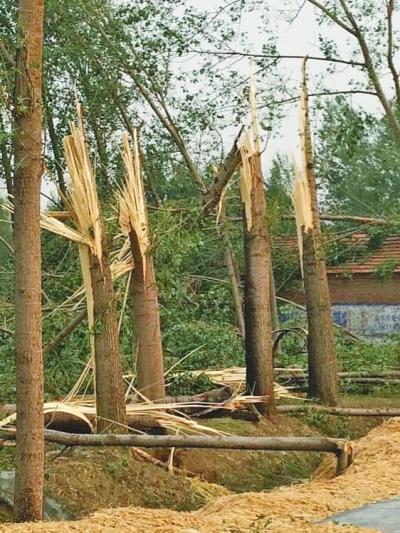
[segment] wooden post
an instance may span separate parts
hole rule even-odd
[[[352,463],[354,456],[354,445],[350,442],[345,442],[337,454],[337,463],[336,474],[337,476],[343,474]]]

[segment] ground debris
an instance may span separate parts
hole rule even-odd
[[[355,460],[352,466],[342,475],[336,478],[331,478],[330,468],[321,469],[316,477],[308,483],[284,487],[268,492],[229,495],[217,498],[198,511],[185,513],[168,510],[153,510],[134,507],[97,512],[88,518],[77,522],[47,523],[23,525],[7,525],[0,528],[0,532],[11,533],[15,531],[58,533],[73,531],[89,533],[111,531],[181,533],[195,530],[201,533],[242,531],[254,533],[268,531],[279,533],[292,531],[306,533],[373,531],[363,528],[330,524],[316,524],[315,522],[336,513],[362,506],[364,504],[399,496],[400,492],[400,419],[392,419],[371,431],[368,435],[357,442]]]

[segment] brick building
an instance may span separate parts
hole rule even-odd
[[[371,238],[367,233],[359,232],[344,240],[345,247],[350,251],[347,258],[343,262],[339,260],[334,266],[328,265],[327,269],[333,315],[335,322],[342,325],[360,336],[374,340],[378,340],[388,334],[400,334],[400,236],[390,236],[371,246]],[[304,301],[304,295],[300,292],[289,295],[300,304]],[[286,246],[293,246],[295,242],[291,239],[286,242]],[[355,257],[350,257],[353,249]]]

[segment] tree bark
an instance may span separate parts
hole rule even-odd
[[[45,430],[46,441],[61,444],[65,446],[110,446],[114,447],[131,446],[143,448],[162,448],[167,447],[215,449],[261,450],[270,451],[312,451],[339,454],[345,443],[341,440],[324,437],[269,437],[235,436],[185,435],[137,435],[131,434],[127,435],[115,434],[100,435],[88,434],[77,434],[65,433],[53,430]],[[13,439],[14,434],[12,430],[4,430],[0,431],[2,438]]]
[[[331,405],[337,405],[337,367],[333,321],[331,313],[331,306],[319,213],[311,138],[308,104],[308,99],[306,73],[306,62],[304,62],[302,87],[303,95],[304,129],[303,133],[304,170],[310,193],[312,217],[312,226],[307,233],[303,231],[303,269],[305,296],[308,325],[309,383],[309,397],[319,397],[322,402]]]
[[[93,290],[94,310],[94,317],[95,325],[93,330],[95,349],[95,374],[96,394],[97,432],[111,431],[117,429],[123,433],[126,425],[126,410],[123,383],[119,341],[118,330],[118,321],[116,303],[108,257],[106,239],[103,237],[102,248],[102,258],[100,262],[96,255],[89,251],[91,277]]]
[[[309,405],[281,405],[277,407],[279,414],[287,414],[320,412],[335,416],[350,416],[373,417],[400,417],[400,408],[372,408],[332,407],[317,405]]]
[[[269,243],[268,228],[266,220],[266,206],[260,157],[258,153],[252,157],[252,173],[253,185],[251,195],[252,213],[253,223],[251,229],[247,228],[246,216],[244,215],[245,282],[245,331],[246,377],[248,392],[255,395],[268,396],[268,403],[260,404],[259,411],[272,417],[275,413],[275,405],[273,371],[273,351],[270,297],[270,276],[269,265],[271,261]]]
[[[163,401],[165,397],[165,385],[163,355],[158,295],[153,262],[151,251],[143,258],[136,233],[131,231],[130,236],[131,249],[135,267],[132,273],[130,289],[131,305],[133,317],[135,336],[136,369],[138,390],[147,398],[153,401]]]
[[[240,164],[241,160],[240,152],[237,145],[238,140],[243,130],[243,126],[234,141],[233,145],[230,151],[227,155],[224,161],[215,177],[213,182],[207,191],[203,195],[203,211],[207,213],[215,207],[219,202],[223,191],[227,185],[230,179]]]
[[[43,370],[42,345],[41,276],[40,203],[40,189],[43,170],[42,155],[42,135],[43,123],[42,100],[42,67],[44,0],[20,0],[18,22],[18,47],[16,61],[14,145],[15,167],[14,197],[15,281],[15,325],[17,430],[16,469],[14,506],[15,520],[19,522],[41,520],[43,516],[44,451],[43,414]]]

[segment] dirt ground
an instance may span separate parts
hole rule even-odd
[[[129,449],[74,449],[73,453],[58,457],[59,450],[51,452],[46,462],[46,494],[60,502],[74,516],[79,518],[105,508],[136,506],[151,508],[165,508],[181,511],[198,510],[212,498],[234,492],[243,492],[267,490],[276,486],[304,481],[310,477],[322,460],[322,454],[296,452],[280,454],[266,452],[205,450],[175,450],[173,457],[174,465],[199,476],[194,479],[179,475],[173,475],[147,462],[138,461]],[[222,418],[203,421],[208,425],[232,434],[259,436],[280,435],[315,435],[319,433],[304,421],[289,417],[279,417],[279,422],[274,424],[267,420],[257,423]],[[157,458],[167,462],[171,451],[159,449],[152,452]]]
[[[369,531],[364,529],[331,525],[316,525],[315,521],[339,512],[366,504],[400,495],[400,419],[393,419],[377,427],[356,443],[356,456],[353,465],[341,476],[332,478],[334,460],[328,458],[320,468],[313,480],[306,483],[283,487],[268,492],[258,493],[231,494],[215,498],[199,510],[190,513],[167,510],[154,510],[135,507],[113,509],[96,513],[85,519],[76,522],[48,523],[0,526],[0,532],[64,533],[64,531],[92,533],[113,531],[145,533],[154,532],[173,533],[250,532],[255,533],[269,531],[276,533],[291,532],[332,532]]]

